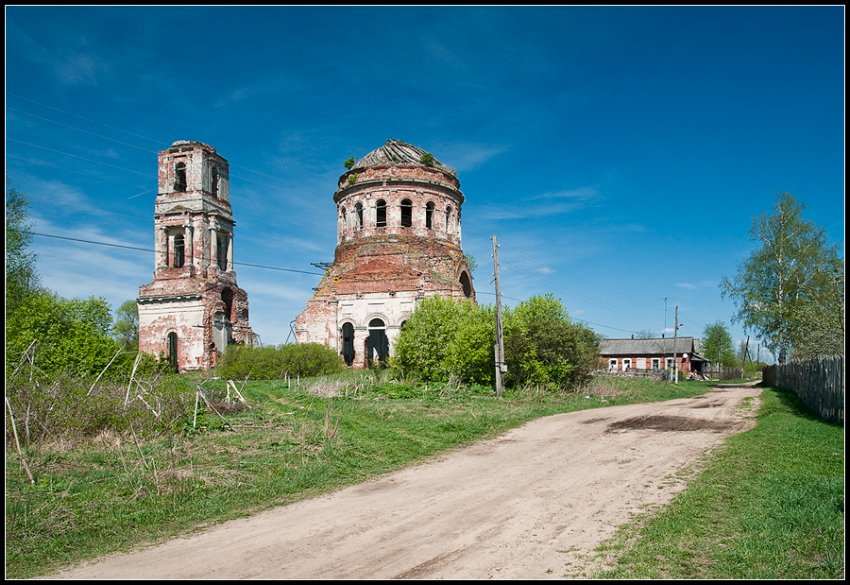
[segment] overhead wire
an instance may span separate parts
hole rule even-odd
[[[47,118],[26,111],[12,109],[7,106],[7,110],[22,114],[72,130],[80,132],[133,148],[156,154],[157,151],[129,143]],[[153,142],[162,144],[164,142],[128,130],[107,124],[98,120],[38,102],[16,94],[6,94],[30,103],[91,122]],[[141,175],[150,178],[155,176],[151,173],[145,173],[62,151],[41,145],[7,137],[7,140],[36,148],[42,149],[66,156]],[[111,247],[122,248],[155,253],[155,250],[144,248],[79,239],[36,232],[29,232],[35,235]],[[232,262],[237,265],[323,276],[323,273],[238,262]],[[630,333],[636,332],[573,317],[575,320],[605,328]],[[231,167],[240,169],[273,179],[277,178],[246,167],[242,167],[231,163]],[[536,273],[525,274],[543,284],[542,276]],[[596,301],[570,291],[566,291],[572,296],[583,298],[591,303]],[[128,197],[129,200],[138,197],[153,190],[149,189]],[[531,262],[535,260],[520,252],[513,251]],[[245,177],[230,175],[240,180],[255,182]],[[522,302],[522,300],[506,296],[502,294],[502,298]],[[483,291],[479,291],[483,294],[496,294]]]
[[[22,230],[22,232],[32,235],[57,239],[110,247],[128,249],[132,250],[156,253],[156,250],[148,248],[96,241],[44,233],[30,230]],[[234,261],[233,265],[245,266],[273,270],[324,276],[324,273],[287,268],[270,266]]]

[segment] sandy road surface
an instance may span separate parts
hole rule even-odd
[[[368,578],[557,579],[578,573],[594,549],[635,513],[666,502],[685,486],[675,473],[688,467],[727,436],[751,427],[758,400],[739,405],[744,397],[758,397],[759,387],[732,387],[714,390],[699,398],[605,408],[545,417],[504,434],[413,467],[326,495],[221,524],[202,533],[127,554],[113,554],[51,577],[81,579],[202,578],[349,579]]]

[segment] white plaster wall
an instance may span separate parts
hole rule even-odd
[[[196,369],[203,366],[204,348],[204,305],[201,299],[187,301],[138,303],[140,340],[147,340],[147,346],[140,346],[140,350],[166,357],[168,349],[167,338],[168,332],[175,331],[178,337],[178,359],[182,369]]]

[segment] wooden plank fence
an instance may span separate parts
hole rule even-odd
[[[712,364],[709,366],[704,368],[702,373],[706,378],[713,379],[723,380],[742,379],[744,376],[742,368],[721,366],[716,364]]]
[[[764,384],[794,391],[799,396],[806,406],[825,420],[844,425],[844,356],[823,356],[806,360],[793,360],[788,364],[767,366],[764,370],[763,377]]]

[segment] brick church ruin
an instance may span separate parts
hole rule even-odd
[[[365,367],[389,357],[395,339],[419,300],[431,295],[476,300],[468,262],[461,248],[461,207],[464,201],[455,172],[418,147],[396,140],[388,140],[385,144],[354,163],[339,179],[334,198],[337,208],[338,234],[334,262],[327,270],[303,312],[295,320],[296,342],[317,342],[336,349],[348,366]]]
[[[158,192],[155,202],[154,222],[155,238],[155,269],[152,282],[140,287],[138,301],[140,351],[168,359],[174,369],[180,371],[207,369],[215,366],[219,356],[231,342],[253,343],[254,337],[248,321],[248,300],[246,292],[238,287],[233,266],[233,230],[235,224],[229,199],[229,163],[209,145],[192,141],[175,141],[171,147],[158,153]]]
[[[469,265],[461,247],[461,209],[464,199],[456,173],[420,148],[395,139],[354,162],[339,179],[335,197],[338,231],[335,257],[302,313],[295,320],[296,342],[318,342],[335,349],[347,365],[364,368],[387,359],[395,341],[418,301],[432,295],[476,301]],[[158,191],[154,208],[155,268],[152,282],[138,289],[139,350],[168,360],[177,372],[213,368],[229,343],[255,344],[255,337],[248,321],[248,294],[237,285],[233,264],[233,232],[235,223],[230,203],[228,162],[206,143],[176,140],[171,147],[158,153]]]

